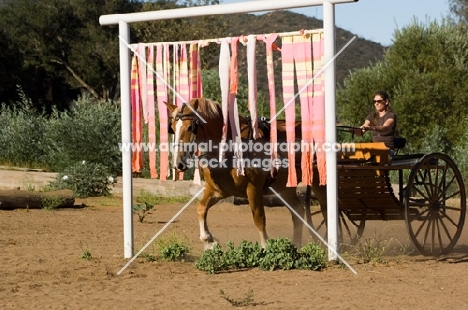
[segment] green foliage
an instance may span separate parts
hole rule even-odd
[[[460,22],[468,22],[468,1],[466,0],[449,0],[450,8],[451,12],[457,17]]]
[[[461,173],[465,183],[465,185],[468,181],[468,153],[467,155],[468,149],[468,119],[466,119],[465,122],[466,125],[463,126],[464,130],[462,137],[460,139],[460,143],[455,146],[453,152],[453,159]]]
[[[259,268],[263,270],[268,270],[272,271],[276,269],[281,269],[288,270],[293,268],[295,260],[298,258],[297,248],[295,247],[289,239],[279,238],[281,239],[271,239],[267,241],[264,257],[260,261]]]
[[[85,161],[81,162],[66,168],[63,172],[59,173],[55,179],[48,185],[51,190],[69,189],[73,191],[76,197],[93,197],[110,195],[110,186],[116,183],[116,176],[112,176],[107,167],[98,163],[89,163]]]
[[[121,153],[119,147],[119,142],[121,138],[120,129],[120,112],[117,105],[109,102],[95,102],[88,97],[80,98],[70,112],[60,112],[56,110],[49,116],[36,112],[31,103],[20,89],[19,94],[22,99],[9,109],[4,104],[0,109],[0,146],[0,162],[9,165],[33,168],[41,168],[54,171],[63,171],[71,162],[86,161],[103,164],[109,168],[111,173],[116,174],[121,170]]]
[[[190,250],[188,246],[182,244],[176,243],[174,243],[160,249],[160,254],[163,260],[170,261],[172,261],[183,260],[189,252]]]
[[[339,122],[345,125],[360,125],[368,113],[373,110],[371,100],[373,95],[376,91],[383,90],[387,91],[391,98],[393,107],[397,114],[398,122],[397,129],[400,135],[407,138],[414,151],[418,152],[429,147],[423,143],[427,140],[436,140],[443,144],[438,147],[444,152],[449,152],[459,143],[464,131],[464,119],[459,116],[468,114],[467,96],[468,90],[468,84],[465,80],[468,75],[468,51],[466,43],[466,34],[468,30],[468,24],[454,24],[444,19],[441,23],[431,22],[422,25],[415,20],[413,24],[394,32],[394,43],[387,51],[383,60],[375,65],[352,72],[345,81],[344,86],[339,89],[337,94]],[[435,146],[437,142],[429,142]]]
[[[53,210],[57,208],[65,202],[65,200],[63,197],[57,196],[51,196],[47,197],[44,197],[42,200],[41,207],[44,209],[49,210]]]
[[[11,110],[3,104],[0,109],[0,133],[0,162],[15,166],[22,166],[36,168],[44,166],[47,159],[47,143],[44,139],[46,128],[46,120],[43,115],[35,111],[31,102],[24,94],[20,88],[18,93],[22,100],[15,103]]]
[[[167,197],[158,196],[146,190],[141,190],[136,194],[135,199],[137,203],[147,203],[152,205],[156,205],[166,203],[180,203],[178,202],[184,203],[192,197],[179,196],[175,196]]]
[[[212,249],[206,250],[200,258],[195,261],[196,268],[202,271],[213,274],[219,273],[220,271],[227,270],[226,265],[224,259],[224,252],[219,244],[215,244]]]
[[[354,252],[358,259],[363,263],[385,263],[383,256],[388,250],[392,241],[391,237],[388,239],[382,234],[377,234],[373,237],[359,240]]]
[[[150,212],[154,207],[155,206],[146,202],[145,201],[144,205],[140,204],[133,205],[133,212],[138,216],[140,224],[141,223],[143,223],[146,216],[152,213]]]
[[[83,97],[77,100],[70,112],[60,112],[56,111],[49,119],[47,125],[46,138],[48,142],[47,157],[47,164],[53,171],[61,171],[71,163],[83,160],[90,162],[99,163],[106,166],[115,174],[119,172],[121,168],[121,153],[119,147],[119,143],[121,139],[120,112],[118,105],[104,101],[97,102],[88,97]]]
[[[299,256],[295,262],[295,268],[299,269],[318,270],[322,269],[326,267],[326,251],[317,244],[313,243],[309,243],[301,248],[299,252]]]
[[[289,239],[279,238],[277,239],[271,239],[267,241],[267,245],[265,251],[260,247],[258,243],[253,244],[245,240],[235,249],[233,242],[228,242],[226,251],[223,250],[219,244],[214,245],[213,250],[206,250],[200,258],[195,263],[197,269],[210,273],[218,273],[222,271],[257,267],[263,270],[272,270],[280,269],[287,270],[295,268],[299,269],[320,270],[326,266],[325,257],[325,251],[315,244],[311,244],[304,246],[299,253],[296,248]]]
[[[245,240],[242,240],[238,247],[236,249],[233,244],[230,240],[227,244],[227,250],[224,254],[224,260],[226,267],[226,269],[231,270],[247,268],[253,268],[258,267],[259,260],[263,255],[263,251],[261,247],[258,243],[252,243]]]
[[[157,244],[159,251],[159,253],[162,259],[168,261],[176,261],[185,260],[190,251],[190,247],[186,245],[186,240],[175,233],[159,240]]]
[[[90,259],[91,261],[92,256],[89,250],[87,249],[86,248],[80,256],[81,259],[84,259],[89,261]]]
[[[155,256],[149,253],[143,252],[145,253],[140,254],[140,256],[138,256],[143,258],[148,262],[155,262],[157,260]]]
[[[74,0],[70,1],[52,0],[33,1],[29,0],[16,0],[1,8],[0,29],[4,29],[3,37],[11,42],[9,49],[16,51],[22,66],[19,70],[10,72],[13,76],[22,80],[23,85],[27,87],[36,100],[46,101],[55,100],[65,101],[65,98],[53,97],[53,88],[60,91],[60,97],[65,97],[64,90],[81,87],[97,98],[115,98],[118,81],[118,41],[115,34],[115,27],[102,27],[99,23],[99,16],[105,14],[138,11],[140,4],[134,1],[104,1]]]

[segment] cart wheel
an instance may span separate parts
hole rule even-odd
[[[416,165],[412,168],[404,194],[405,216],[408,231],[413,243],[422,254],[435,256],[448,253],[452,250],[460,236],[464,224],[466,209],[466,196],[464,184],[459,170],[449,156],[438,153],[432,153],[421,158]]]
[[[345,245],[348,241],[352,245],[356,245],[361,238],[365,228],[365,219],[350,219],[346,211],[340,211],[340,221],[339,226],[340,230],[339,232],[340,238],[340,242]]]
[[[339,239],[340,244],[347,245],[354,245],[358,242],[362,235],[364,231],[365,225],[365,219],[357,220],[350,220],[349,215],[345,211],[339,210]],[[327,236],[326,234],[327,230],[326,223],[326,214],[324,214],[322,210],[314,208],[310,213],[311,217],[311,222],[307,221],[311,226],[320,236],[326,240]],[[311,236],[316,242],[318,239],[315,234],[311,232]]]

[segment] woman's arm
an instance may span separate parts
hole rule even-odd
[[[391,130],[395,123],[393,118],[390,118],[386,120],[382,126],[370,126],[370,130],[376,131],[379,132],[387,132],[385,131]]]

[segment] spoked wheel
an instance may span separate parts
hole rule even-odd
[[[350,245],[355,245],[361,238],[365,228],[365,219],[361,218],[352,218],[348,213],[344,210],[339,213],[340,214],[339,231],[340,243],[346,244],[348,241]]]
[[[413,168],[409,176],[404,198],[406,223],[410,237],[415,246],[422,254],[435,256],[448,253],[452,250],[459,238],[464,224],[466,209],[466,196],[464,184],[459,170],[449,156],[438,153],[434,153],[423,156]]]
[[[346,211],[339,210],[339,243],[346,245],[355,245],[361,237],[364,231],[365,227],[365,219],[351,219],[348,215]],[[327,231],[327,227],[326,214],[323,214],[322,210],[318,209],[312,209],[311,212],[311,225],[314,230],[323,238],[327,241],[327,237],[326,233]],[[311,234],[314,240],[319,239],[311,231]]]

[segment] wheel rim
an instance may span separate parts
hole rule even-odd
[[[460,172],[450,157],[439,153],[425,155],[413,168],[410,174],[405,192],[405,217],[409,235],[417,249],[424,255],[435,255],[447,254],[452,250],[460,236],[464,223],[466,208],[466,198],[465,189]]]

